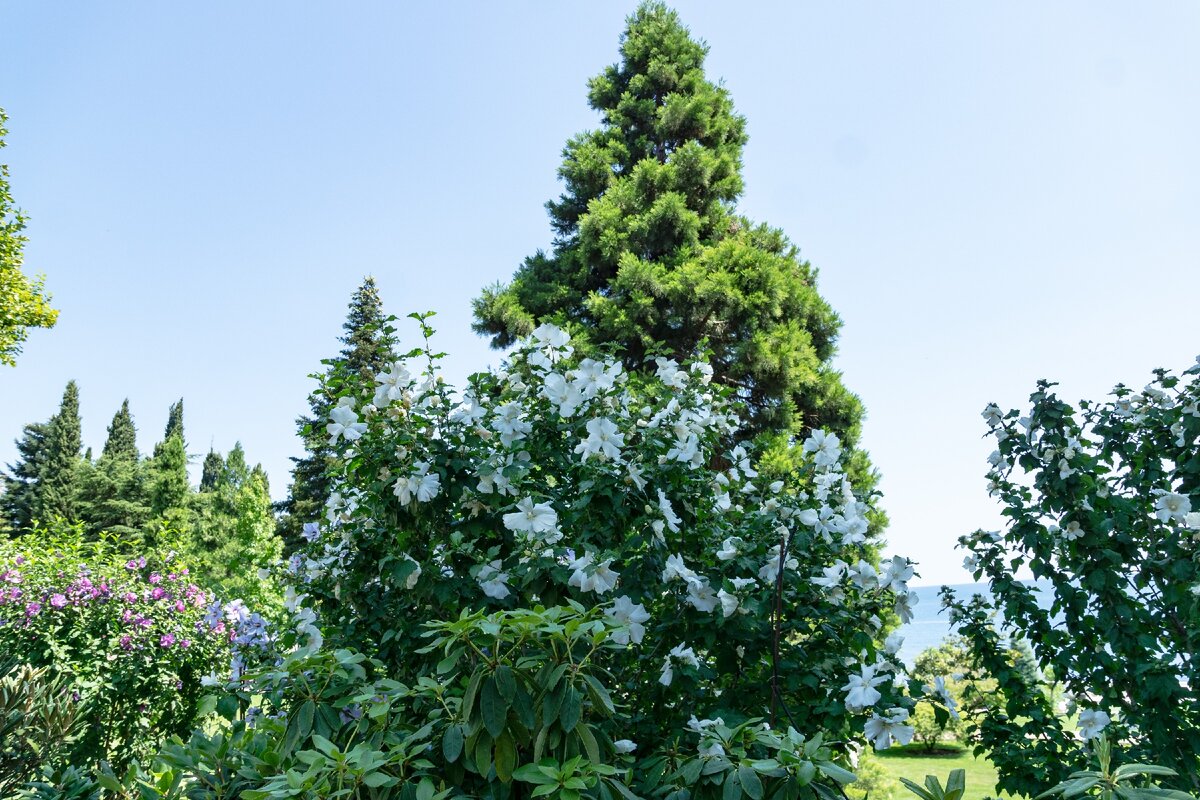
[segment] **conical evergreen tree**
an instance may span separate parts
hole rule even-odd
[[[59,519],[71,522],[77,521],[76,506],[82,447],[78,386],[71,380],[66,386],[58,413],[53,416],[48,425],[44,454],[39,470],[37,498],[34,510],[34,521],[48,523]]]
[[[46,453],[46,442],[49,432],[49,423],[31,423],[24,427],[21,438],[15,441],[18,454],[16,462],[8,466],[3,478],[3,493],[0,497],[0,510],[6,526],[13,532],[20,533],[32,528],[38,501],[39,479]]]
[[[171,405],[163,439],[164,442],[177,435],[183,441],[186,452],[186,439],[184,435],[183,404],[183,398]]]
[[[149,497],[151,509],[154,514],[161,517],[168,516],[169,511],[186,508],[189,491],[187,468],[187,458],[182,439],[179,435],[175,435],[156,446],[156,451],[149,468]]]
[[[325,473],[330,452],[325,427],[333,402],[320,386],[308,396],[310,415],[299,418],[296,424],[308,455],[302,458],[293,458],[292,482],[288,498],[276,507],[282,514],[279,524],[279,532],[288,553],[295,549],[304,523],[319,520],[324,514],[324,507],[331,490]],[[327,362],[326,376],[349,372],[356,373],[369,380],[382,371],[396,359],[397,338],[386,314],[374,278],[368,275],[352,297],[346,321],[343,326],[342,349],[337,357]]]
[[[101,457],[136,461],[139,457],[136,442],[136,429],[130,412],[128,399],[126,398],[110,424]]]
[[[211,448],[203,463],[202,470],[202,475],[199,487],[199,492],[210,492],[214,491],[220,480],[225,468],[225,463],[221,455]]]
[[[85,457],[85,468],[80,482],[79,515],[88,533],[93,536],[103,532],[134,536],[143,529],[152,512],[148,504],[144,475],[136,442],[136,428],[126,399],[114,416],[108,430],[108,435],[99,460],[94,465]]]
[[[744,118],[735,113],[728,91],[704,76],[707,46],[691,37],[674,12],[657,2],[643,4],[629,19],[620,44],[621,60],[589,81],[588,102],[601,116],[601,127],[568,140],[559,174],[566,187],[560,198],[547,204],[555,239],[551,253],[538,252],[525,260],[508,285],[493,285],[475,301],[476,330],[503,348],[547,320],[569,326],[574,336],[617,349],[630,369],[655,369],[649,354],[685,358],[709,348],[716,382],[732,388],[747,407],[748,426],[743,435],[775,434],[780,446],[816,427],[826,427],[852,447],[858,439],[863,407],[831,365],[841,321],[816,289],[817,273],[782,232],[739,216],[735,204],[742,192],[742,151],[747,139]],[[856,470],[864,480],[869,470],[861,456]]]

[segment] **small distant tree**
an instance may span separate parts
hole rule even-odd
[[[30,328],[52,328],[57,321],[58,311],[50,307],[50,295],[45,292],[43,276],[38,275],[31,278],[22,271],[24,246],[28,238],[23,234],[28,218],[15,207],[9,184],[9,167],[0,163],[0,364],[15,366]],[[6,147],[7,115],[0,107],[0,148]]]
[[[1002,502],[1006,528],[962,537],[961,546],[970,550],[976,578],[988,580],[994,603],[979,595],[967,601],[943,590],[952,618],[982,671],[995,679],[1001,700],[972,722],[968,729],[1000,770],[999,790],[1031,796],[1087,763],[1065,721],[1056,714],[1053,699],[1035,679],[1048,674],[1074,699],[1081,734],[1092,737],[1111,726],[1130,757],[1176,769],[1193,792],[1200,787],[1200,523],[1200,363],[1178,377],[1161,369],[1141,392],[1119,384],[1105,402],[1082,401],[1075,408],[1057,397],[1048,381],[1039,382],[1026,414],[989,405],[983,415],[998,444],[989,461],[989,491]],[[1052,603],[1039,603],[1038,590],[1015,576],[1024,569],[1049,586]],[[1013,637],[1028,642],[1036,671],[1012,644]]]

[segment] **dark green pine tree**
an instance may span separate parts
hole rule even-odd
[[[225,468],[225,463],[220,454],[210,448],[210,452],[206,456],[202,468],[202,474],[199,488],[199,492],[210,492],[215,489]]]
[[[740,216],[735,205],[743,190],[742,151],[747,140],[744,118],[735,112],[728,90],[705,77],[706,45],[691,36],[674,11],[654,1],[644,4],[630,17],[620,43],[620,61],[589,81],[588,102],[601,115],[601,127],[568,140],[559,174],[566,191],[547,206],[555,238],[550,253],[539,251],[526,259],[509,284],[489,286],[474,303],[477,333],[491,336],[494,347],[505,347],[546,320],[570,327],[573,336],[616,349],[629,369],[654,369],[649,354],[684,359],[709,347],[716,381],[733,389],[747,408],[746,438],[768,434],[785,460],[789,442],[820,426],[831,430],[852,447],[857,441],[864,409],[831,365],[841,320],[816,289],[817,271],[781,231]],[[856,473],[869,482],[869,468],[860,454]]]
[[[164,442],[177,435],[183,442],[186,451],[186,440],[184,435],[183,414],[183,398],[170,406],[168,419],[165,430],[163,440]]]
[[[313,391],[308,398],[310,414],[297,419],[298,430],[308,455],[293,460],[292,482],[287,499],[276,505],[281,513],[278,531],[284,542],[285,552],[292,552],[297,546],[304,523],[319,520],[324,516],[324,507],[331,490],[326,473],[330,450],[325,429],[333,402],[322,386]],[[397,341],[389,318],[385,314],[374,277],[367,276],[352,297],[340,341],[344,345],[337,357],[327,361],[326,377],[355,374],[368,381],[396,360]]]
[[[24,427],[21,438],[15,441],[18,454],[16,462],[8,465],[7,470],[2,479],[3,492],[0,496],[0,513],[3,517],[5,527],[15,534],[29,530],[33,525],[37,503],[39,480],[46,451],[46,442],[49,431],[49,423],[30,423]]]
[[[34,521],[48,524],[56,520],[76,522],[82,447],[78,387],[72,380],[66,386],[58,412],[49,421],[46,435],[44,453],[40,466],[34,511]]]
[[[151,515],[144,472],[136,442],[136,428],[126,399],[114,416],[99,460],[94,465],[87,459],[80,491],[79,514],[89,534],[95,536],[101,532],[116,533],[131,537],[141,532]]]

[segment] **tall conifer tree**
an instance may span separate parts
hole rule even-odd
[[[150,516],[143,471],[136,442],[136,428],[126,399],[114,416],[99,460],[94,465],[85,457],[85,469],[80,483],[79,516],[92,536],[105,532],[134,536],[142,530]]]
[[[225,463],[221,455],[211,448],[204,461],[202,468],[202,475],[199,487],[199,492],[210,492],[215,489],[225,468]]]
[[[0,511],[3,515],[6,525],[12,532],[20,533],[32,528],[38,500],[39,478],[46,453],[46,441],[49,431],[49,424],[45,422],[27,424],[24,428],[20,439],[16,440],[18,457],[15,463],[8,465],[6,473],[3,477],[3,493],[0,497]]]
[[[296,547],[304,523],[320,520],[324,514],[324,507],[331,491],[326,473],[330,451],[325,428],[333,402],[320,386],[308,398],[310,414],[297,419],[298,430],[308,454],[302,458],[293,458],[293,479],[288,498],[277,506],[283,513],[278,526],[288,553]],[[381,372],[396,359],[397,339],[385,313],[374,277],[367,276],[352,297],[340,340],[343,346],[337,357],[327,362],[326,377],[342,371],[349,371],[369,379]]]
[[[704,76],[707,45],[693,38],[675,13],[659,2],[647,2],[630,17],[620,43],[620,61],[589,81],[588,102],[601,116],[600,127],[569,139],[558,174],[566,187],[561,197],[546,204],[555,238],[551,251],[528,256],[509,284],[489,286],[475,302],[476,331],[491,336],[494,347],[505,347],[546,320],[570,326],[574,336],[617,349],[629,369],[655,369],[650,354],[683,359],[709,347],[716,382],[732,388],[748,408],[747,438],[767,433],[785,454],[789,442],[818,426],[833,430],[851,447],[858,439],[863,407],[831,365],[841,321],[816,288],[817,271],[781,231],[739,215],[735,204],[743,191],[742,152],[747,139],[744,118],[735,112],[728,90]],[[856,470],[861,481],[870,480],[866,457],[859,453]]]
[[[108,428],[106,441],[103,448],[101,458],[105,457],[135,461],[139,458],[136,442],[136,430],[129,407],[129,402],[127,398],[114,417]]]
[[[39,471],[37,499],[34,511],[34,521],[48,523],[60,519],[71,523],[77,520],[76,505],[82,446],[78,387],[74,381],[70,381],[65,388],[59,410],[49,421],[44,452]]]

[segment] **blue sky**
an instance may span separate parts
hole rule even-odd
[[[53,332],[34,332],[18,368],[0,371],[0,462],[12,461],[21,425],[53,414],[67,379],[80,383],[85,441],[98,449],[114,410],[129,397],[145,452],[161,434],[170,402],[184,397],[189,450],[198,455],[242,441],[250,459],[265,463],[276,498],[286,491],[295,426],[321,358],[334,354],[348,298],[365,273],[375,274],[390,312],[433,310],[454,381],[498,358],[470,330],[469,300],[487,283],[508,278],[523,257],[551,241],[542,204],[560,190],[554,176],[566,138],[597,123],[585,102],[585,80],[617,58],[617,40],[633,1],[585,4],[210,3],[8,4],[0,12],[0,103],[11,115],[6,161],[17,201],[30,215],[27,268],[45,273],[62,318]],[[1039,377],[1057,379],[1068,399],[1102,395],[1116,382],[1142,385],[1156,366],[1184,369],[1200,351],[1200,47],[1200,6],[1190,3],[745,3],[676,3],[691,30],[710,44],[709,75],[723,78],[747,124],[745,214],[783,228],[820,270],[820,289],[845,320],[837,364],[868,409],[864,440],[882,474],[892,550],[918,559],[923,583],[965,581],[953,544],[960,533],[1000,524],[982,478],[990,451],[978,413],[987,402],[1020,405]]]

